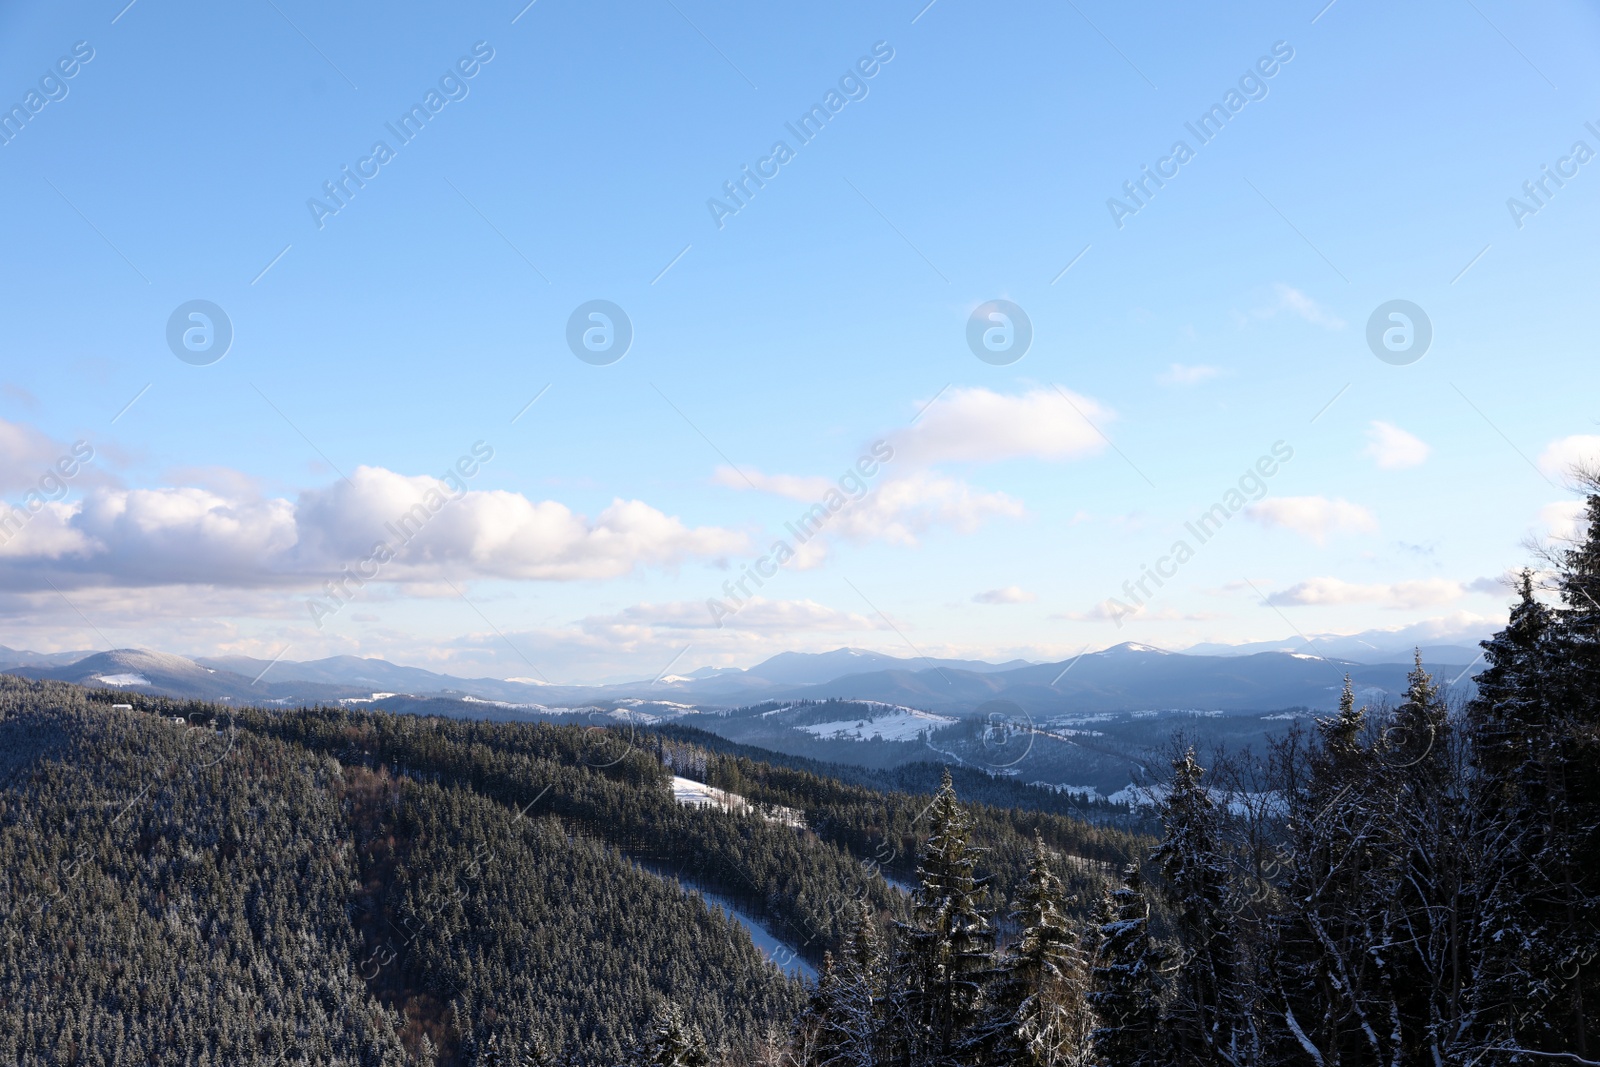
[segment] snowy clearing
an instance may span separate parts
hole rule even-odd
[[[686,778],[675,776],[671,779],[674,798],[678,804],[696,807],[711,806],[727,811],[746,813],[756,811],[755,806],[742,796]],[[778,806],[774,808],[774,814],[767,816],[769,820],[793,827],[804,828],[805,824],[803,814],[796,809]]]
[[[147,686],[151,684],[146,678],[139,674],[127,673],[97,676],[96,680],[113,687],[139,686]]]
[[[897,708],[892,714],[873,719],[853,719],[796,727],[821,739],[845,739],[864,740],[875,737],[888,741],[915,741],[922,733],[959,721],[954,718],[911,709]]]

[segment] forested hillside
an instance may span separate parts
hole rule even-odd
[[[544,1050],[576,1063],[620,1063],[664,1012],[738,1061],[761,1041],[781,1044],[802,1002],[800,988],[763,959],[738,926],[653,870],[732,899],[801,954],[820,963],[829,949],[842,949],[859,915],[884,928],[906,915],[906,895],[879,875],[912,877],[916,852],[931,823],[928,796],[888,794],[652,736],[574,727],[453,721],[338,709],[261,712],[0,678],[5,793],[0,805],[0,864],[7,873],[0,982],[1,1062],[149,1062],[476,1063],[491,1049]],[[982,808],[979,837],[1001,858],[1006,882],[1020,881],[1023,836],[1038,832],[1076,857],[1069,878],[1092,896],[1138,847],[1138,839],[1047,814]],[[676,804],[667,783],[674,772],[712,781],[753,802],[744,813]],[[769,816],[777,804],[804,812],[801,829]]]
[[[0,745],[6,777],[0,816],[0,1063],[187,1063],[470,1063],[491,1036],[544,1042],[586,1062],[614,1062],[633,1046],[657,1004],[676,1002],[691,1023],[732,1042],[785,1023],[798,1003],[799,989],[763,960],[742,930],[670,883],[642,872],[608,845],[465,789],[340,761],[325,753],[221,722],[220,734],[201,706],[181,725],[169,716],[110,710],[108,696],[64,685],[0,679]]]

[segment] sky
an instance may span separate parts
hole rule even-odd
[[[1599,454],[1593,319],[1600,166],[1600,11],[1576,2],[1236,3],[1219,12],[1185,4],[885,2],[726,5],[697,0],[474,2],[414,9],[260,0],[231,5],[118,0],[0,7],[0,273],[0,645],[44,651],[146,647],[188,655],[371,656],[452,673],[588,684],[852,645],[898,655],[1055,660],[1129,640],[1167,648],[1390,629],[1420,640],[1477,640],[1505,618],[1505,574],[1531,560],[1529,543],[1571,532],[1570,463]]]

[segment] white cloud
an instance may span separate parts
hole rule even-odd
[[[1218,368],[1207,365],[1186,365],[1178,363],[1171,363],[1168,370],[1159,375],[1157,380],[1160,384],[1170,386],[1192,386],[1220,376],[1223,372]]]
[[[1586,503],[1580,500],[1550,503],[1540,509],[1539,519],[1547,528],[1551,537],[1560,540],[1574,540],[1582,533],[1582,526],[1586,513]]]
[[[736,468],[720,464],[713,472],[712,481],[719,486],[742,491],[750,489],[808,503],[821,501],[827,493],[838,488],[829,478],[821,476],[802,476],[778,474],[768,475],[753,468]]]
[[[1037,600],[1037,595],[1014,585],[985,591],[976,594],[971,598],[975,603],[999,605],[1004,604],[1016,604],[1033,602]]]
[[[800,545],[790,532],[778,532],[792,543],[798,557],[785,566],[803,570],[819,565],[826,556],[825,536],[839,536],[854,541],[882,540],[896,545],[915,546],[921,536],[936,528],[950,528],[965,533],[973,532],[990,517],[1021,517],[1026,513],[1022,503],[1004,493],[985,491],[961,480],[925,470],[911,470],[898,475],[878,474],[878,481],[860,480],[867,490],[849,494],[828,478],[764,474],[757,470],[719,467],[712,477],[719,485],[738,490],[755,489],[811,506],[795,511],[791,525],[821,532]],[[830,511],[829,495],[838,507]]]
[[[1274,287],[1277,298],[1276,304],[1253,312],[1257,318],[1269,318],[1280,312],[1293,314],[1313,324],[1331,330],[1344,329],[1345,323],[1301,291],[1283,283],[1277,283]]]
[[[1001,395],[980,387],[953,388],[932,403],[912,426],[892,436],[896,464],[929,465],[945,462],[995,462],[1019,458],[1066,460],[1099,453],[1107,443],[1094,426],[1103,427],[1116,416],[1095,400],[1061,389],[1035,389],[1016,396]]]
[[[1371,603],[1398,609],[1411,609],[1448,603],[1460,598],[1465,591],[1461,583],[1444,579],[1420,579],[1392,583],[1358,584],[1331,577],[1318,577],[1306,580],[1267,596],[1267,603],[1275,605],[1337,605]]]
[[[1499,597],[1505,597],[1510,595],[1515,591],[1517,579],[1514,574],[1508,573],[1497,576],[1485,576],[1474,579],[1466,584],[1465,589],[1470,592]]]
[[[1321,546],[1331,533],[1375,532],[1379,526],[1375,517],[1366,507],[1340,499],[1330,500],[1320,496],[1270,498],[1250,506],[1246,513],[1249,518],[1264,525],[1291,529]]]
[[[1411,434],[1387,422],[1374,421],[1369,424],[1369,443],[1363,454],[1373,459],[1377,466],[1384,469],[1402,469],[1420,465],[1427,459],[1431,451],[1430,446]]]
[[[1546,474],[1553,477],[1563,477],[1571,474],[1574,467],[1583,466],[1593,469],[1600,468],[1600,435],[1573,435],[1551,442],[1538,458],[1538,466]]]
[[[64,456],[71,457],[72,447],[55,441],[31,426],[0,419],[0,493],[35,488],[42,477],[50,474],[57,461]]]
[[[882,540],[893,544],[915,546],[920,536],[936,528],[946,527],[970,534],[991,517],[1019,518],[1027,513],[1021,502],[1003,492],[982,490],[960,480],[929,472],[916,472],[906,476],[887,479],[857,505],[841,515],[836,528],[841,535],[853,540]]]
[[[692,558],[716,558],[747,549],[744,535],[717,527],[692,527],[640,501],[618,499],[591,520],[556,501],[534,501],[504,490],[466,491],[452,500],[439,480],[364,466],[327,488],[303,492],[298,499],[230,496],[199,488],[94,489],[80,502],[46,507],[15,539],[0,548],[0,583],[33,587],[38,562],[47,561],[73,585],[153,585],[207,583],[231,586],[306,585],[370,558],[379,540],[399,549],[379,573],[383,581],[437,581],[441,576],[565,580],[614,578],[642,567],[670,568]]]

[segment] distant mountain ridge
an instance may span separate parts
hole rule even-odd
[[[597,706],[609,702],[669,701],[683,707],[734,707],[768,700],[867,699],[959,716],[981,710],[986,703],[1002,699],[1038,715],[1185,709],[1230,712],[1270,712],[1297,707],[1325,710],[1334,707],[1345,675],[1350,675],[1361,699],[1374,703],[1395,700],[1403,689],[1409,663],[1364,663],[1280,650],[1228,656],[1170,652],[1133,642],[1055,663],[904,659],[853,648],[823,653],[783,653],[749,669],[702,669],[690,675],[598,686],[568,686],[486,678],[466,679],[375,659],[341,656],[306,662],[262,660],[237,656],[198,660],[137,648],[85,654],[28,654],[0,648],[0,669],[19,675],[202,699],[249,703],[296,704],[358,700],[369,703],[376,694],[503,702],[538,708]],[[1465,675],[1472,658],[1462,654],[1458,663],[1424,659],[1444,683]]]

